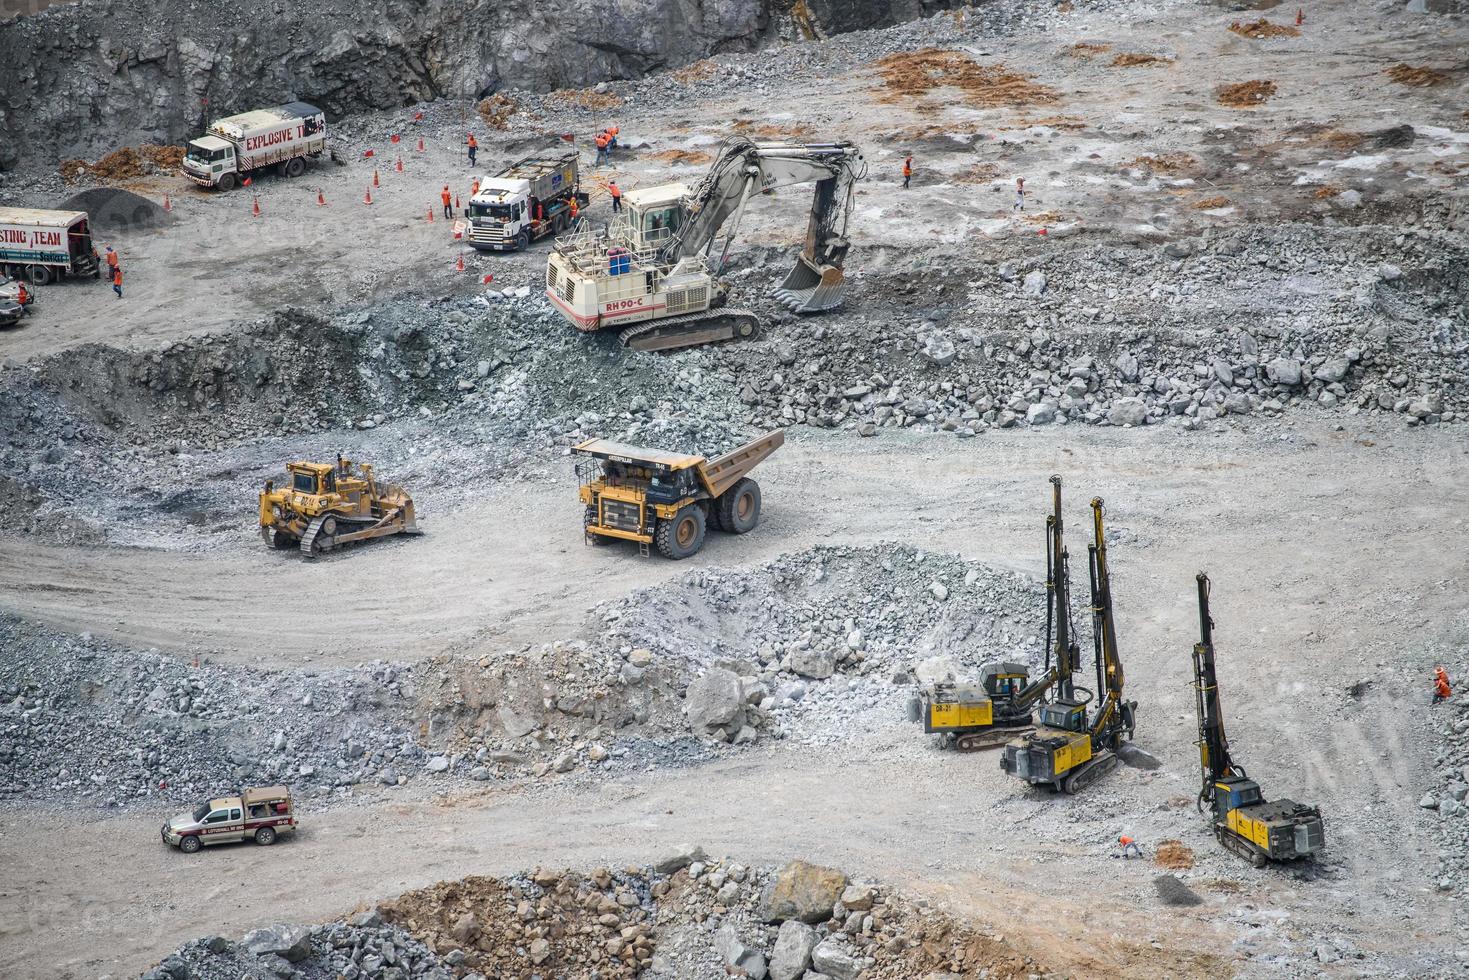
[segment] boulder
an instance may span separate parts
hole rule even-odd
[[[782,922],[792,919],[807,923],[818,923],[828,919],[847,882],[846,875],[840,871],[797,860],[784,867],[769,884],[761,898],[759,916],[765,922]]]
[[[811,960],[811,954],[820,939],[813,927],[791,918],[781,924],[769,963],[769,976],[774,980],[796,980],[804,974]]]
[[[828,938],[816,946],[812,953],[812,962],[813,968],[839,980],[855,980],[861,971],[863,964],[844,944],[833,938]]]
[[[1120,376],[1124,381],[1131,382],[1138,380],[1140,368],[1138,359],[1131,352],[1124,351],[1117,356],[1115,363]]]
[[[1025,295],[1038,297],[1045,292],[1047,285],[1047,279],[1043,272],[1036,270],[1026,274],[1023,281],[1023,291]]]
[[[1280,357],[1269,361],[1266,366],[1266,374],[1270,381],[1276,384],[1291,386],[1301,384],[1302,370],[1300,362],[1290,358]]]
[[[1026,415],[1027,423],[1033,425],[1043,425],[1052,423],[1056,417],[1056,407],[1048,402],[1039,402],[1030,406],[1027,410]]]
[[[257,956],[277,955],[291,963],[301,962],[311,954],[311,930],[304,926],[288,924],[277,924],[268,927],[251,931],[244,936],[242,944],[248,951]]]
[[[683,845],[675,851],[665,856],[654,865],[655,872],[666,875],[670,875],[694,863],[707,861],[707,855],[702,847],[691,845]]]
[[[767,975],[767,964],[764,954],[758,950],[749,947],[739,940],[733,922],[726,921],[720,927],[715,936],[715,948],[721,959],[727,973],[732,976],[741,976],[754,980],[764,980]]]
[[[1108,421],[1115,426],[1131,425],[1136,426],[1144,424],[1148,416],[1147,406],[1142,400],[1135,398],[1120,398],[1113,403],[1108,414]]]
[[[1345,357],[1331,358],[1315,369],[1313,373],[1315,379],[1329,384],[1343,381],[1348,373],[1351,362]]]
[[[451,928],[451,933],[454,939],[461,945],[467,945],[473,943],[481,933],[481,926],[473,912],[466,912],[457,919]]]
[[[743,722],[745,700],[739,676],[731,671],[720,668],[712,668],[689,684],[686,697],[687,719],[692,731],[701,735],[715,734],[714,729],[722,729],[727,726],[737,730]]]
[[[520,713],[507,704],[501,704],[497,710],[498,717],[508,736],[512,738],[518,738],[526,735],[537,728],[538,724],[535,719]]]
[[[835,670],[835,656],[831,651],[808,648],[792,651],[789,657],[790,669],[799,675],[814,679],[825,679],[831,677]]]
[[[840,896],[840,902],[845,908],[855,911],[868,911],[874,906],[875,890],[872,886],[854,884],[847,887]]]
[[[951,658],[943,656],[935,656],[926,659],[918,664],[914,669],[914,674],[919,683],[923,685],[929,685],[939,682],[956,678],[959,672],[958,664]]]

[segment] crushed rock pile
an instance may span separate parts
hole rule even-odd
[[[1336,232],[1287,226],[1170,242],[1088,245],[1054,251],[1040,242],[1006,247],[1013,256],[993,265],[944,270],[932,260],[908,273],[859,276],[839,323],[829,318],[782,318],[757,344],[714,347],[698,355],[711,367],[734,374],[751,423],[853,428],[867,436],[886,426],[948,430],[963,436],[1024,424],[1180,425],[1191,429],[1215,419],[1303,410],[1397,413],[1410,425],[1461,420],[1469,410],[1469,250],[1450,237],[1355,228]]]
[[[988,935],[883,885],[853,880],[842,871],[797,860],[783,867],[750,867],[728,859],[711,859],[700,847],[685,847],[650,865],[582,872],[543,869],[503,879],[474,876],[412,891],[345,920],[309,927],[283,924],[249,933],[238,943],[214,936],[186,944],[145,975],[143,980],[224,980],[264,972],[287,979],[420,980],[555,977],[622,977],[679,978],[741,976],[755,980],[794,980],[818,977],[833,980],[916,980],[947,972],[1005,980],[1046,975],[1047,969],[998,936]]]

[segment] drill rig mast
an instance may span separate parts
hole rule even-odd
[[[1119,767],[1121,741],[1133,735],[1136,702],[1123,700],[1123,671],[1117,649],[1103,521],[1103,500],[1093,498],[1094,542],[1088,547],[1098,691],[1103,693],[1089,723],[1087,716],[1090,691],[1085,699],[1064,693],[1041,709],[1040,726],[1033,732],[1007,744],[1000,768],[1034,785],[1046,785],[1068,794],[1076,792]]]
[[[1324,847],[1324,825],[1318,809],[1285,799],[1272,802],[1265,801],[1258,783],[1233,761],[1225,732],[1216,672],[1212,617],[1209,608],[1210,579],[1203,571],[1196,576],[1200,625],[1200,642],[1194,645],[1193,653],[1202,783],[1198,799],[1199,810],[1211,806],[1213,830],[1223,846],[1261,868],[1269,861],[1285,861],[1312,856]]]
[[[909,706],[910,719],[923,722],[925,734],[940,734],[959,751],[972,751],[1001,746],[1032,725],[1032,707],[1054,688],[1062,698],[1074,697],[1072,678],[1080,656],[1071,628],[1069,556],[1064,544],[1061,477],[1051,476],[1053,511],[1046,519],[1047,583],[1046,672],[1032,683],[1026,665],[1004,662],[983,665],[980,686],[941,680],[925,690]]]

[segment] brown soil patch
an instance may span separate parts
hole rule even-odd
[[[1333,198],[1343,193],[1343,189],[1333,185],[1326,185],[1317,189],[1313,195],[1316,199],[1328,199]]]
[[[702,151],[694,151],[673,149],[654,153],[647,155],[652,159],[671,164],[677,164],[700,165],[710,163],[713,159],[711,155]]]
[[[1043,126],[1064,130],[1079,130],[1087,128],[1089,124],[1080,118],[1060,115],[1055,115],[1032,119],[1023,118],[1017,122],[1020,127]]]
[[[1406,85],[1416,87],[1431,87],[1448,82],[1449,78],[1446,74],[1436,71],[1425,66],[1411,66],[1404,63],[1400,63],[1385,70],[1386,74],[1394,81]]]
[[[1190,154],[1181,152],[1172,152],[1155,156],[1149,155],[1141,156],[1130,162],[1127,166],[1145,168],[1156,172],[1169,173],[1176,173],[1194,169],[1198,166],[1199,161]]]
[[[703,59],[672,72],[673,78],[681,84],[688,84],[712,77],[718,73],[718,66],[713,62],[707,59]]]
[[[87,171],[88,163],[84,160],[76,159],[62,161],[59,167],[59,173],[65,183],[71,184]]]
[[[1363,144],[1365,137],[1360,133],[1338,130],[1327,130],[1316,135],[1313,140],[1341,152],[1345,152],[1357,149]]]
[[[145,145],[138,148],[143,157],[157,169],[172,170],[181,167],[186,151],[185,147],[170,145]]]
[[[123,181],[132,180],[160,172],[171,172],[180,167],[186,151],[183,147],[166,145],[146,145],[139,147],[123,147],[90,164],[84,160],[76,159],[63,161],[58,168],[65,183],[73,183],[84,175],[107,181]]]
[[[1277,87],[1273,81],[1265,80],[1253,80],[1221,87],[1218,91],[1218,102],[1229,107],[1254,107],[1262,104],[1275,94]]]
[[[1221,196],[1214,196],[1195,201],[1190,207],[1196,210],[1211,210],[1226,207],[1231,203],[1227,197]]]
[[[793,140],[806,138],[811,135],[811,129],[804,124],[787,125],[765,124],[756,124],[754,120],[746,118],[738,118],[730,125],[741,134],[752,139],[769,140]]]
[[[1154,857],[1155,863],[1163,867],[1174,870],[1184,870],[1191,869],[1195,864],[1194,852],[1178,840],[1164,840],[1159,843]]]
[[[1054,90],[1034,82],[1028,76],[1013,72],[1000,65],[982,66],[962,52],[930,48],[914,52],[899,53],[882,58],[876,64],[885,88],[881,101],[889,104],[907,101],[943,88],[953,88],[962,92],[967,105],[979,107],[1010,107],[1055,103],[1060,97]]]
[[[105,179],[118,180],[129,179],[143,176],[145,172],[143,159],[137,151],[130,147],[123,147],[103,157],[88,168],[93,175]]]
[[[1301,31],[1292,26],[1274,23],[1264,18],[1251,22],[1232,22],[1228,29],[1232,32],[1245,37],[1258,40],[1283,37],[1293,37],[1300,36]]]
[[[503,130],[508,128],[510,119],[519,109],[518,104],[512,99],[502,93],[497,93],[479,102],[476,108],[479,114],[488,126],[495,129]]]
[[[1135,53],[1119,53],[1111,63],[1110,67],[1132,67],[1158,64],[1165,65],[1172,64],[1174,59],[1149,54]]]
[[[1111,51],[1111,45],[1098,43],[1078,42],[1063,50],[1064,53],[1074,57],[1084,57],[1088,58]]]
[[[547,98],[565,106],[593,110],[603,110],[617,107],[623,105],[623,99],[614,92],[598,93],[591,89],[561,89],[550,93]]]
[[[999,169],[996,164],[988,162],[980,162],[972,165],[953,177],[952,182],[960,184],[977,184],[988,183],[999,177]]]

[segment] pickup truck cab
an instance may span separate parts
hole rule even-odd
[[[295,832],[297,823],[288,789],[282,786],[245,789],[239,796],[219,798],[203,802],[191,810],[176,815],[162,826],[161,836],[164,843],[177,847],[185,853],[196,853],[202,846],[253,839],[257,844],[268,846],[275,843],[281,833]]]

